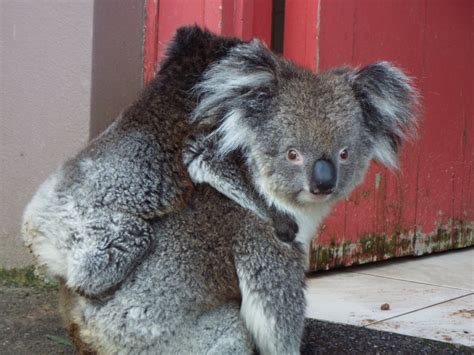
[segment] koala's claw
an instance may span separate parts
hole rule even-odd
[[[290,242],[294,241],[299,230],[297,223],[289,216],[283,213],[276,211],[271,212],[271,218],[273,222],[273,226],[275,230],[276,235],[281,241],[286,242]]]
[[[275,231],[277,236],[281,241],[286,242],[290,242],[294,241],[298,232],[298,225],[293,221],[287,221],[290,223],[280,225],[277,227],[275,227]]]
[[[120,287],[121,283],[118,284],[113,286],[106,290],[101,291],[97,293],[91,293],[80,287],[75,287],[72,291],[85,298],[92,300],[103,300],[111,298],[114,292]]]
[[[203,148],[198,146],[193,142],[188,142],[183,151],[183,162],[186,167],[190,167],[189,166],[198,156],[202,155],[202,153],[204,149]]]
[[[209,148],[210,150],[209,143],[205,138],[201,138],[197,136],[191,136],[188,140],[183,150],[182,156],[183,162],[185,167],[189,167],[191,163],[198,159],[207,160],[209,153],[210,155]]]

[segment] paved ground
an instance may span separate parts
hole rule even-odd
[[[315,273],[307,281],[308,317],[323,320],[401,334],[474,347],[474,247],[420,257],[409,257],[336,270]]]
[[[73,354],[74,352],[61,326],[60,318],[57,312],[57,290],[51,289],[0,285],[0,354],[30,355],[28,354]],[[302,350],[302,354],[394,354],[398,353],[437,354],[474,354],[474,348],[458,347],[444,343],[357,327],[314,320],[308,320]]]

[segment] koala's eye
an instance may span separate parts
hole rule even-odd
[[[347,148],[345,148],[341,150],[339,154],[339,158],[344,161],[348,158],[348,152]]]
[[[301,160],[300,154],[294,149],[289,149],[287,152],[287,156],[288,160],[293,161],[297,161]]]

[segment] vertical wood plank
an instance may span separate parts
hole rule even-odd
[[[299,65],[309,68],[315,71],[318,70],[318,56],[319,50],[318,45],[319,23],[319,16],[320,0],[287,0],[285,6],[284,42],[283,51],[284,56],[292,60]]]
[[[169,41],[172,37],[177,28],[183,25],[187,25],[196,24],[200,26],[204,26],[204,22],[205,0],[159,0],[158,23],[158,60],[162,59]]]
[[[414,86],[420,87],[422,78],[422,67],[423,55],[422,51],[407,50],[410,48],[420,48],[423,43],[423,21],[419,20],[424,18],[424,1],[399,2],[399,1],[376,2],[372,0],[358,1],[354,12],[352,48],[352,64],[357,66],[380,60],[387,60],[400,67],[410,76],[415,78]],[[412,242],[415,229],[415,223],[417,203],[417,151],[416,146],[406,143],[400,154],[400,170],[392,173],[379,166],[374,166],[369,177],[375,183],[370,186],[376,197],[376,204],[373,208],[374,215],[358,214],[357,219],[348,219],[350,223],[358,223],[361,227],[372,218],[373,232],[365,230],[366,234],[385,236],[385,240],[391,243],[378,250],[380,258],[392,255],[407,255],[413,253],[413,246]],[[355,240],[358,236],[352,235],[350,240]],[[379,179],[379,188],[375,182]],[[358,207],[364,210],[363,206]]]
[[[455,226],[461,219],[472,218],[473,204],[465,204],[463,195],[473,193],[466,189],[470,178],[466,173],[472,164],[472,152],[467,144],[472,137],[472,107],[473,103],[472,82],[473,77],[472,60],[473,2],[468,0],[454,0],[449,2],[433,1],[426,1],[426,21],[424,51],[424,71],[425,89],[423,95],[425,117],[420,142],[420,170],[417,219],[420,229],[421,237],[426,236],[430,231],[438,229],[438,233],[429,236],[434,251],[451,247],[454,240]]]
[[[353,60],[352,56],[354,37],[354,27],[356,0],[335,0],[328,2],[323,0],[320,4],[320,33],[319,38],[320,54],[319,58],[320,66],[320,70],[325,70],[337,65],[351,64]]]
[[[251,39],[252,35],[252,29],[254,14],[253,15],[254,5],[254,0],[236,0],[234,7],[234,34],[241,38],[245,40]]]
[[[406,145],[401,154],[401,172],[391,173],[378,164],[372,164],[364,182],[345,200],[336,205],[332,214],[327,218],[317,241],[317,245],[347,245],[358,250],[353,259],[344,256],[342,261],[332,260],[329,264],[340,263],[346,264],[384,258],[397,254],[404,255],[413,251],[411,245],[402,245],[400,236],[413,239],[416,210],[416,184],[417,170],[416,159],[410,158],[416,155],[416,146]],[[413,76],[421,77],[422,56],[420,51],[405,51],[407,47],[421,47],[423,38],[423,24],[417,20],[423,17],[423,2],[377,2],[369,0],[353,1],[328,1],[322,0],[320,6],[320,67],[324,69],[345,64],[359,66],[380,60],[388,60],[401,67]]]
[[[254,6],[252,24],[252,33],[251,37],[255,37],[261,39],[269,48],[271,43],[272,19],[272,1],[264,0],[254,0]]]
[[[144,64],[143,79],[145,83],[154,77],[155,72],[158,53],[158,29],[157,25],[158,11],[158,0],[147,0],[145,6],[145,17],[144,40]]]

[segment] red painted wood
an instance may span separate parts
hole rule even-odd
[[[154,75],[156,67],[158,46],[158,30],[157,26],[158,10],[158,0],[146,0],[145,11],[146,11],[145,16],[144,43],[144,67],[143,78],[144,82],[148,82]]]
[[[454,0],[449,2],[431,1],[426,2],[426,16],[425,39],[423,50],[424,54],[424,73],[425,83],[424,91],[425,121],[420,143],[420,170],[417,219],[425,233],[440,221],[446,223],[451,219],[466,219],[463,215],[465,211],[468,219],[473,220],[473,203],[466,204],[467,199],[463,199],[463,195],[472,197],[472,177],[468,173],[468,164],[472,168],[473,161],[471,141],[474,135],[472,123],[473,117],[473,79],[472,58],[474,3],[468,0]],[[470,183],[471,187],[466,189]]]
[[[158,25],[158,60],[162,58],[168,43],[177,28],[183,25],[190,24],[196,24],[204,27],[205,8],[205,0],[159,0]]]
[[[272,4],[271,0],[147,0],[146,7],[146,19],[144,55],[144,78],[145,82],[152,78],[157,65],[176,29],[180,26],[185,25],[196,24],[207,28],[213,32],[219,34],[237,36],[247,40],[256,37],[269,44],[271,37],[271,18]]]
[[[393,173],[376,164],[372,164],[365,182],[345,201],[340,202],[322,226],[316,245],[325,247],[350,242],[356,245],[369,235],[401,238],[399,233],[422,239],[427,234],[433,234],[439,225],[447,226],[454,220],[474,221],[473,172],[473,91],[472,80],[474,76],[472,66],[474,2],[468,0],[432,1],[322,0],[318,1],[288,0],[286,6],[284,55],[309,68],[321,70],[345,64],[360,66],[379,60],[387,60],[402,68],[411,76],[422,97],[423,113],[419,131],[419,140],[405,146],[401,153],[400,171]],[[398,254],[416,253],[413,245],[402,245],[396,238],[394,252]],[[338,260],[334,255],[331,264],[349,264],[355,260]],[[308,42],[308,38],[318,40]]]
[[[284,44],[283,49],[284,56],[292,60],[296,63],[300,65],[314,70],[318,70],[318,39],[319,25],[318,27],[319,18],[318,14],[319,10],[320,0],[287,0],[285,6]]]
[[[269,47],[271,43],[272,14],[272,0],[254,0],[253,18],[252,27],[252,32],[250,38],[255,37],[260,39]]]
[[[421,77],[422,51],[407,51],[406,48],[420,48],[423,38],[423,23],[417,20],[423,17],[422,1],[413,2],[335,1],[323,1],[321,7],[320,65],[323,69],[343,64],[359,66],[379,60],[388,60],[401,67],[411,75],[417,78]],[[342,206],[336,206],[341,212],[332,215],[328,222],[328,227],[320,241],[326,243],[333,238],[355,242],[362,236],[388,234],[405,230],[413,230],[415,221],[416,195],[416,179],[417,173],[416,160],[403,158],[416,155],[414,146],[405,146],[401,156],[400,171],[392,174],[379,165],[373,164],[365,181]],[[376,173],[380,178],[380,185],[376,188]],[[345,220],[343,228],[337,220]]]
[[[252,37],[253,8],[254,2],[253,0],[249,0],[245,1],[237,1],[235,2],[233,18],[234,20],[234,33],[243,39],[248,40]]]
[[[348,243],[359,247],[367,237],[381,237],[385,241],[393,239],[390,252],[399,255],[417,253],[414,247],[420,241],[431,238],[439,225],[445,227],[459,220],[470,222],[474,221],[474,161],[473,140],[474,135],[472,69],[474,26],[474,2],[469,0],[432,1],[420,0],[405,1],[387,0],[287,0],[285,7],[284,55],[301,65],[317,71],[344,64],[360,66],[379,60],[387,60],[402,68],[414,79],[414,84],[421,92],[423,108],[418,140],[403,147],[399,172],[391,172],[376,164],[371,164],[366,180],[346,200],[338,203],[321,228],[316,245],[327,248]],[[270,44],[271,35],[271,0],[147,0],[144,76],[146,81],[150,79],[167,43],[178,26],[193,23],[207,27],[216,33],[239,36],[245,39],[257,37]],[[355,262],[348,253],[330,256],[327,267]],[[386,251],[373,250],[367,257],[375,259],[387,257]],[[449,228],[454,247],[457,236]],[[460,238],[468,238],[468,232],[464,229]],[[404,238],[411,241],[409,245],[400,241]]]

